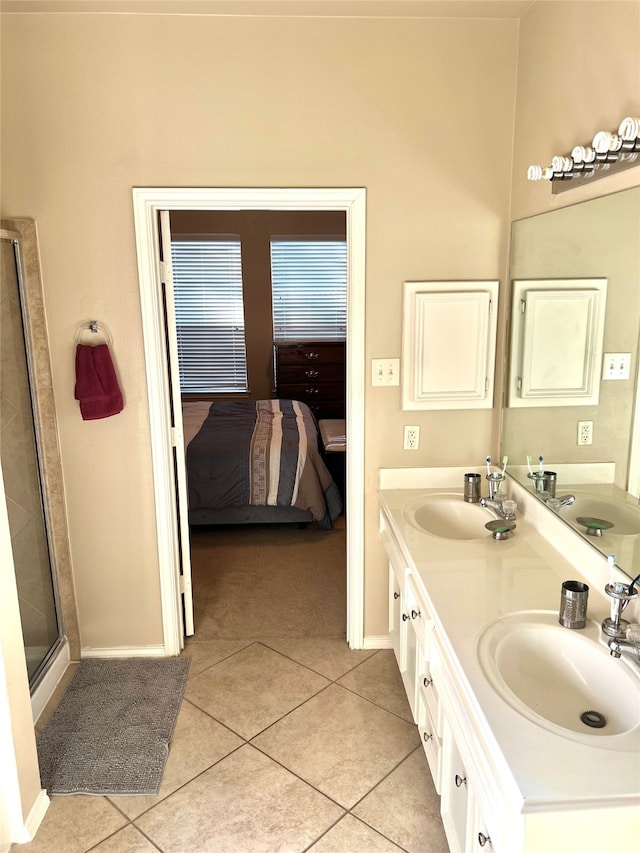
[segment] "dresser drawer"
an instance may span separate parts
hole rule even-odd
[[[322,363],[290,364],[286,363],[280,365],[278,369],[278,378],[280,383],[306,383],[310,381],[315,382],[344,382],[345,373],[344,365],[336,363]]]
[[[278,397],[288,399],[297,399],[306,402],[309,400],[332,400],[344,398],[344,383],[315,383],[310,381],[306,383],[280,383],[278,387]]]
[[[318,420],[323,419],[345,419],[345,403],[343,398],[339,400],[319,401],[308,400],[304,401]]]
[[[302,365],[326,363],[334,363],[344,366],[345,347],[343,342],[316,342],[307,344],[276,345],[278,366],[289,365]]]

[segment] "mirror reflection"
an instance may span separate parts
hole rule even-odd
[[[509,455],[509,472],[545,500],[555,512],[604,554],[615,553],[617,565],[633,578],[640,573],[640,477],[637,460],[640,452],[640,414],[638,410],[638,356],[640,335],[640,186],[512,223],[510,280],[608,279],[603,349],[598,405],[504,408],[501,453]],[[618,362],[620,353],[629,365],[628,378],[603,378],[608,361]],[[539,469],[556,472],[551,491],[534,476]],[[517,382],[516,372],[507,366],[507,383]],[[572,346],[570,323],[565,329],[567,350]],[[558,501],[572,494],[574,501]]]

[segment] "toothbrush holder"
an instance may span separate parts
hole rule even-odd
[[[485,475],[488,483],[488,496],[490,499],[494,498],[500,491],[500,489],[506,477],[500,472],[492,472]]]

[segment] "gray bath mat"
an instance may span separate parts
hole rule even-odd
[[[152,795],[158,792],[186,682],[190,660],[181,658],[153,659],[83,660],[38,743],[38,752],[42,785],[50,794],[137,795]]]

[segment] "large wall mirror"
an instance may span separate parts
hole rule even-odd
[[[633,578],[640,573],[640,382],[638,376],[638,356],[640,341],[640,187],[513,222],[510,267],[511,280],[561,281],[565,279],[607,279],[605,324],[598,404],[526,408],[506,405],[503,414],[502,453],[509,456],[509,472],[526,486],[535,490],[526,460],[530,455],[534,472],[539,468],[538,457],[543,456],[542,469],[556,472],[555,498],[573,494],[576,500],[560,507],[552,501],[549,507],[604,554],[615,553],[617,565]],[[616,378],[602,378],[608,359],[606,354],[629,354],[629,378],[618,378],[619,370],[615,369]],[[579,443],[580,422],[592,423],[591,444]],[[571,346],[572,328],[570,322],[557,333],[567,335],[567,351]],[[507,364],[507,383],[517,382],[515,371]],[[548,501],[549,491],[545,489],[541,499]],[[607,524],[584,524],[586,519]]]

